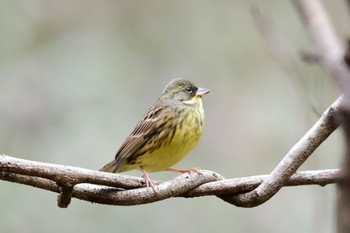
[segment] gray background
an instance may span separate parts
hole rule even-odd
[[[206,117],[206,128],[199,145],[176,168],[199,167],[215,171],[229,178],[269,173],[286,153],[312,125],[329,104],[336,100],[336,92],[322,69],[316,65],[307,65],[300,60],[299,50],[312,51],[312,46],[290,1],[265,0],[261,1],[107,1],[67,1],[0,1],[0,153],[27,159],[97,169],[113,158],[116,151],[142,115],[153,103],[170,80],[179,77],[190,79],[198,85],[209,88],[212,92],[203,98]],[[0,232],[229,232],[331,232],[335,224],[335,185],[322,188],[314,186],[285,188],[266,204],[252,209],[244,209],[231,206],[214,197],[186,199],[177,198],[147,205],[130,207],[107,206],[74,200],[67,210],[56,207],[57,194],[0,181]],[[303,166],[300,170],[334,168],[339,166],[342,150],[342,140],[338,131],[328,139]],[[288,52],[278,58],[273,51],[280,52],[284,49],[276,44],[268,46],[258,27],[252,13],[252,6],[258,7],[284,41]],[[323,1],[343,43],[349,35],[348,7],[341,1]],[[168,180],[177,174],[167,172],[152,174],[153,179]],[[127,173],[140,176],[140,171]],[[284,58],[287,68],[280,65]]]

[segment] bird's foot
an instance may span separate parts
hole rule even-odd
[[[184,173],[196,172],[198,174],[202,175],[201,169],[199,168],[195,168],[183,169],[169,168],[165,169],[168,171],[170,171]]]
[[[143,174],[142,178],[143,177],[144,178],[146,185],[146,187],[151,187],[156,194],[159,192],[156,189],[156,185],[160,183],[159,182],[153,181],[150,177],[148,173],[144,170],[142,168]]]

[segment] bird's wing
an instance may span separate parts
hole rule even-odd
[[[154,106],[149,110],[139,122],[136,126],[132,133],[128,136],[116,154],[115,159],[115,167],[113,171],[117,171],[120,165],[127,159],[136,154],[152,139],[157,137],[160,133],[160,128],[163,128],[165,124],[175,116],[175,112],[171,108],[162,106]]]

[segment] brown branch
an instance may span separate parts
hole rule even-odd
[[[88,184],[83,182],[84,178],[79,178],[71,193],[72,197],[79,199],[96,203],[114,205],[137,205],[149,203],[172,197],[195,197],[211,195],[215,195],[225,200],[227,195],[249,191],[255,188],[269,176],[265,175],[247,177],[231,179],[225,179],[213,171],[202,170],[202,174],[192,173],[180,175],[169,181],[162,183],[156,187],[158,192],[156,195],[151,188],[137,187],[128,190],[120,188],[114,182],[113,187],[99,185],[105,182],[105,173],[101,172],[90,171],[85,169],[43,163],[25,160],[16,159],[8,156],[0,156],[0,165],[5,162],[18,165],[37,164],[46,169],[47,168],[53,169],[57,172],[65,174],[74,171],[75,177],[87,177],[92,183]],[[340,179],[339,170],[335,170],[307,171],[294,174],[286,183],[285,186],[309,185],[317,185],[324,186],[328,184],[337,183]],[[8,181],[27,185],[62,194],[60,187],[57,182],[45,178],[4,172],[0,172],[0,179]],[[67,207],[70,201],[69,197],[58,204],[61,207]],[[114,179],[118,179],[124,175],[112,174],[107,174],[114,176]],[[126,176],[132,180],[139,180],[139,177]],[[0,170],[4,170],[2,165]],[[120,185],[124,187],[129,185]]]
[[[57,199],[58,206],[62,208],[67,208],[71,201],[73,189],[75,187],[72,185],[63,185],[65,186],[60,186],[60,194]]]
[[[344,51],[336,36],[325,11],[320,2],[316,0],[311,1],[303,0],[292,0],[297,9],[314,45],[316,52],[322,65],[329,74],[340,93],[344,95],[344,103],[347,109],[350,109],[350,74],[344,60]]]
[[[200,175],[195,172],[181,175],[175,178],[170,182],[165,182],[156,186],[157,194],[152,189],[144,187],[144,179],[131,176],[94,171],[75,167],[51,164],[15,158],[3,155],[0,155],[0,179],[33,186],[39,188],[60,193],[57,204],[61,207],[67,207],[70,202],[71,197],[98,203],[116,205],[130,205],[143,204],[161,200],[171,197],[180,195],[204,183],[224,179],[218,174],[210,171],[202,170]]]
[[[71,197],[99,203],[117,205],[130,205],[143,204],[161,200],[171,197],[183,195],[187,192],[190,197],[190,191],[203,184],[223,179],[220,175],[214,172],[202,170],[202,174],[193,173],[181,175],[170,181],[157,185],[158,192],[155,196],[151,189],[143,188],[144,184],[144,180],[140,178],[124,175],[107,173],[79,168],[74,167],[37,162],[0,155],[0,179],[9,180],[16,182],[30,185],[52,191],[61,193],[58,199],[58,205],[61,207],[67,207],[70,202]],[[333,103],[309,131],[292,148],[268,177],[258,178],[252,189],[242,189],[247,193],[235,195],[230,195],[226,192],[214,192],[209,195],[216,195],[228,202],[243,207],[250,207],[258,205],[266,201],[274,195],[280,189],[291,181],[291,177],[301,165],[312,153],[338,126],[334,120],[336,111],[337,113],[342,102],[341,97]],[[97,185],[110,186],[102,189]],[[88,186],[82,183],[90,183]],[[236,194],[236,192],[230,192],[230,194]],[[191,195],[195,195],[193,190]]]
[[[348,39],[347,42],[347,46],[345,51],[344,60],[344,61],[348,67],[349,69],[350,67],[350,39]]]
[[[339,90],[344,96],[344,104],[338,114],[338,119],[341,124],[342,122],[346,144],[342,167],[343,176],[344,178],[338,186],[338,193],[337,224],[338,232],[350,232],[350,226],[349,220],[350,212],[350,123],[350,73],[347,64],[349,64],[349,51],[345,52],[338,40],[331,25],[327,15],[321,3],[316,0],[311,1],[303,0],[293,0],[294,3],[302,19],[304,24],[319,55],[322,66],[327,70],[330,76]]]
[[[266,179],[270,176],[268,175],[257,175],[259,176],[241,177],[242,178],[226,179],[222,180],[203,184],[185,194],[186,197],[194,197],[208,195],[214,195],[226,198],[228,194],[237,194],[254,190],[257,187]],[[340,171],[337,169],[332,169],[328,170],[306,171],[294,173],[286,182],[284,186],[317,185],[324,186],[329,184],[336,183],[340,181]]]
[[[313,152],[338,126],[335,120],[335,113],[338,112],[342,102],[342,97],[340,97],[328,108],[322,116],[306,134],[294,145],[283,159],[265,180],[255,189],[247,193],[231,196],[224,197],[225,201],[241,207],[255,207],[267,201],[283,187],[288,180]]]
[[[68,183],[72,185],[80,183],[89,183],[123,188],[124,189],[129,189],[141,187],[144,185],[144,179],[132,176],[115,174],[96,171],[80,168],[68,166],[33,161],[16,158],[3,155],[0,155],[0,171],[8,173],[12,173],[37,177],[45,178],[51,180],[55,182],[59,185]]]
[[[344,233],[350,231],[350,224],[349,220],[350,212],[350,111],[344,110],[340,112],[339,117],[343,124],[343,130],[345,137],[345,152],[342,163],[342,174],[343,179],[338,185],[338,193],[337,214],[337,218],[338,232]]]

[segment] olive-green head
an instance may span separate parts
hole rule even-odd
[[[164,99],[168,99],[180,101],[186,104],[194,104],[191,102],[195,101],[210,92],[208,89],[199,87],[199,88],[191,82],[187,80],[179,78],[180,79],[175,79],[173,80],[167,85],[162,93],[161,98]]]

